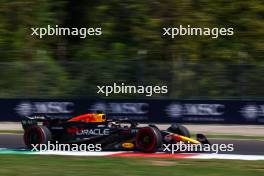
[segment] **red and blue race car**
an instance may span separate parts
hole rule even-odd
[[[28,148],[32,148],[32,145],[41,144],[46,144],[49,142],[56,142],[64,144],[101,144],[103,150],[126,150],[147,152],[150,153],[162,150],[163,144],[174,144],[180,142],[180,141],[195,144],[200,144],[209,143],[205,136],[201,134],[197,134],[197,139],[190,138],[190,133],[186,127],[178,124],[173,124],[166,130],[160,130],[157,126],[152,124],[145,126],[139,126],[138,123],[126,119],[112,120],[107,119],[105,114],[95,113],[90,113],[88,114],[84,114],[64,120],[60,119],[54,119],[46,117],[28,117],[28,119],[22,120],[22,125],[24,129],[24,143]]]

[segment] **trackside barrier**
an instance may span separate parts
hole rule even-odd
[[[0,99],[0,121],[19,121],[26,116],[45,115],[51,118],[67,118],[84,113],[101,111],[107,114],[108,118],[116,119],[125,118],[140,122],[166,123],[170,122],[201,123],[212,123],[235,124],[264,124],[264,101],[256,100],[242,100],[244,101],[236,100],[179,100],[139,99],[134,100],[128,99],[49,99]]]

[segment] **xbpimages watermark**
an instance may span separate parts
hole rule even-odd
[[[102,151],[102,149],[101,144],[62,144],[57,141],[56,141],[52,143],[49,141],[48,140],[47,144],[31,144],[32,148],[31,151],[35,152],[52,151],[58,151],[75,152],[89,152],[94,151],[99,152],[97,151]]]
[[[57,25],[53,26],[49,25],[46,27],[37,27],[33,28],[32,26],[31,31],[32,31],[31,36],[37,36],[38,38],[42,38],[45,36],[78,36],[83,39],[87,37],[88,36],[98,36],[102,35],[102,28],[99,27],[95,28],[84,28],[86,27],[80,28],[76,28],[60,27]]]
[[[188,143],[183,142],[179,142],[175,144],[163,144],[163,151],[165,152],[169,152],[173,154],[179,152],[211,152],[215,153],[224,152],[230,152],[234,151],[234,144],[192,144],[188,142]]]
[[[154,94],[167,94],[168,92],[168,87],[165,85],[161,86],[155,85],[150,85],[146,86],[140,85],[127,85],[124,83],[119,84],[115,83],[112,84],[114,85],[101,86],[97,86],[98,89],[97,94],[103,94],[106,96],[108,96],[112,94],[143,94],[146,96],[151,96]]]

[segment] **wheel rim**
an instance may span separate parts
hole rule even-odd
[[[141,150],[147,152],[151,152],[155,149],[157,142],[157,140],[154,133],[151,128],[144,128],[143,130],[142,128],[140,132],[138,132],[137,137],[137,147]]]

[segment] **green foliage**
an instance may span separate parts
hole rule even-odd
[[[1,0],[0,5],[0,92],[0,97],[51,97],[96,96],[96,85],[104,85],[116,82],[124,82],[128,84],[163,85],[169,85],[169,97],[180,97],[189,98],[198,97],[215,98],[251,96],[264,96],[261,86],[264,82],[263,78],[264,32],[264,2],[257,0],[248,1],[240,0],[235,1],[219,0],[214,1],[204,0],[174,0],[134,1],[130,0],[90,1],[60,0],[56,1],[48,0]],[[60,26],[73,27],[102,27],[104,35],[89,37],[83,39],[67,36],[38,38],[31,36],[31,27],[41,27],[56,24]],[[207,36],[184,36],[178,37],[173,40],[163,35],[162,27],[178,27],[179,25],[197,27],[234,27],[235,36],[221,36],[217,39],[213,39]]]

